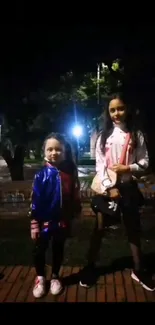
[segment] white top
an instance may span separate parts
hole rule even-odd
[[[148,168],[149,164],[149,160],[148,153],[142,132],[138,131],[137,136],[137,146],[132,152],[131,141],[129,143],[129,149],[127,153],[127,165],[129,165],[131,171],[133,175],[134,173],[135,172],[142,172],[143,170]],[[118,165],[122,150],[125,140],[127,132],[123,126],[118,126],[114,125],[114,128],[112,134],[107,139],[105,148],[111,148],[111,151],[112,163]],[[106,166],[107,168],[105,156],[102,152],[100,146],[101,139],[101,135],[100,135],[97,141],[96,146],[96,171],[100,178],[102,183],[106,189],[112,187],[112,185],[106,171]],[[121,176],[122,181],[126,181],[130,179],[132,175],[128,173]],[[139,167],[140,164],[143,168]]]

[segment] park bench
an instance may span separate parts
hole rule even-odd
[[[0,217],[9,215],[13,215],[26,216],[30,203],[32,185],[32,181],[13,181],[15,182],[7,181],[9,182],[4,182],[0,184]],[[83,213],[84,216],[93,216],[94,214],[91,209],[90,204],[91,198],[94,194],[90,187],[91,180],[84,177],[80,179],[81,185],[80,194],[82,203]],[[143,180],[139,181],[139,187],[143,194],[145,199],[146,206],[152,208],[154,205],[155,199],[154,201],[155,193],[155,184],[148,183]]]

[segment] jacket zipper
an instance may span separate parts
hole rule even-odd
[[[57,171],[59,175],[60,187],[60,208],[62,208],[62,184],[61,180],[60,171],[55,167],[54,167]],[[47,162],[46,164],[51,167],[50,163]]]

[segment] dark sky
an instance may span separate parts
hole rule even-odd
[[[72,69],[78,72],[96,69],[96,62],[102,58],[102,56],[106,57],[108,55],[115,57],[114,48],[115,50],[114,40],[112,41],[102,37],[101,30],[95,27],[71,27],[67,27],[43,25],[41,24],[28,26],[21,24],[15,24],[13,25],[1,25],[0,37],[1,41],[0,62],[1,62],[0,67],[1,71],[0,75],[1,89],[2,92],[10,90],[15,93],[31,89],[44,88],[50,83],[55,81],[56,76],[58,78],[60,74],[68,70]],[[109,51],[112,45],[113,50]]]
[[[133,75],[143,74],[147,75],[154,74],[155,60],[155,49],[154,45],[155,35],[155,27],[150,25],[134,25],[127,27],[118,25],[98,26],[62,26],[57,25],[53,26],[42,24],[25,25],[23,24],[1,25],[0,36],[1,41],[0,62],[0,74],[1,92],[10,89],[15,92],[27,89],[36,89],[39,87],[46,87],[46,84],[54,81],[59,75],[67,70],[72,69],[78,72],[96,69],[96,62],[99,61],[111,60],[117,57],[122,57],[127,63],[131,74],[133,66]]]
[[[101,30],[94,27],[87,27],[82,28],[78,27],[70,28],[72,27],[53,27],[42,25],[32,25],[30,28],[23,25],[13,25],[15,26],[6,27],[4,35],[1,30],[3,38],[2,42],[4,45],[1,50],[1,54],[4,58],[5,64],[8,68],[12,66],[15,70],[12,74],[16,74],[18,70],[22,72],[28,68],[33,68],[34,75],[37,69],[41,71],[49,67],[56,73],[69,67],[80,67],[86,66],[86,70],[96,59],[96,58],[106,54],[109,50],[112,44],[113,48],[115,40],[107,39],[102,36]]]

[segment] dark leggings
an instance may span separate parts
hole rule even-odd
[[[35,242],[34,250],[33,254],[34,264],[35,269],[38,276],[45,276],[45,256],[48,246],[49,242],[52,236],[52,256],[51,260],[52,264],[52,275],[58,277],[61,265],[63,261],[64,246],[66,237],[64,232],[62,228],[53,234],[48,233],[41,233],[41,235]]]
[[[134,185],[130,191],[129,192],[128,188],[122,191],[123,197],[123,198],[120,203],[120,211],[122,214],[125,227],[133,258],[134,266],[135,269],[140,269],[141,265],[141,254],[140,241],[141,233],[140,218],[138,200],[138,195],[137,198],[135,194]],[[88,264],[91,264],[90,265],[94,263],[100,248],[103,233],[101,225],[101,215],[100,210],[94,212],[96,212],[96,223],[95,228],[92,234],[90,245],[88,253]],[[103,223],[104,221],[104,214],[102,211],[103,217]]]

